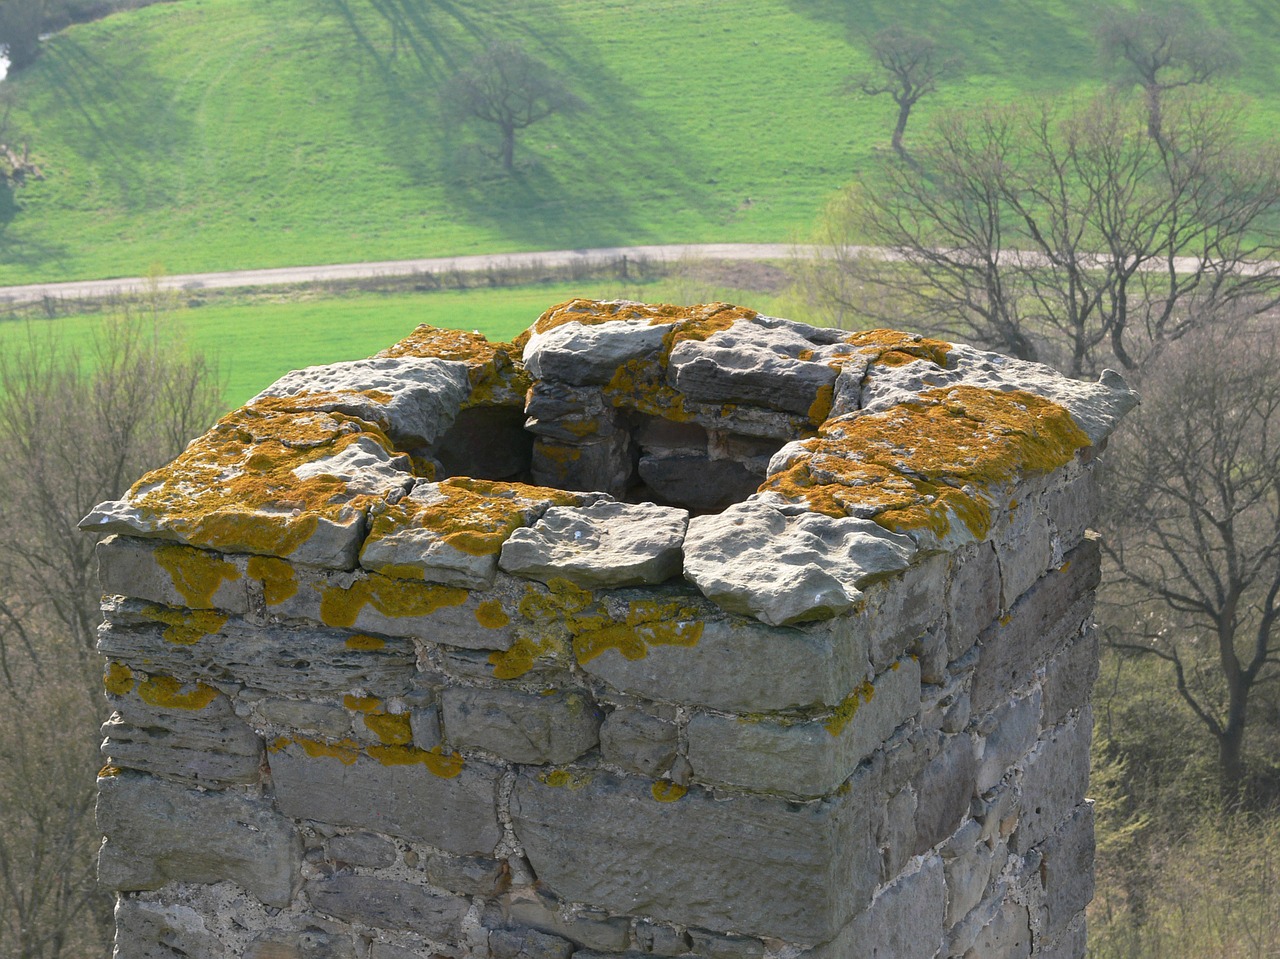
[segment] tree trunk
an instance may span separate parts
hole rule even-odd
[[[1148,136],[1158,143],[1162,143],[1162,120],[1161,91],[1159,85],[1149,84],[1144,87],[1148,114]]]
[[[509,173],[513,172],[514,168],[514,160],[515,132],[514,128],[508,127],[504,127],[502,132],[503,136],[501,151],[501,157],[504,169]]]
[[[903,138],[908,121],[912,105],[908,100],[899,101],[899,112],[895,128],[892,135],[891,144],[894,150],[901,156],[905,157],[906,153],[903,143]]]

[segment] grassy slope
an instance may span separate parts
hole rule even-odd
[[[721,0],[711,5],[672,0],[346,0],[181,0],[70,29],[50,42],[41,62],[11,83],[22,104],[14,118],[31,137],[48,179],[0,201],[0,283],[140,273],[157,264],[173,272],[461,253],[644,242],[784,240],[806,230],[830,193],[871,161],[887,135],[893,104],[835,96],[844,76],[865,66],[859,47],[848,42],[893,21],[927,24],[965,56],[969,75],[934,99],[930,109],[949,109],[977,100],[1085,88],[1095,82],[1086,10],[1068,0],[991,4],[989,0],[861,0]],[[518,148],[519,176],[500,178],[466,135],[443,124],[434,91],[482,38],[516,37],[567,75],[590,109],[531,128]],[[1210,15],[1237,32],[1251,59],[1236,88],[1259,99],[1258,125],[1273,126],[1280,117],[1271,52],[1280,38],[1277,16],[1258,0],[1220,0]]]

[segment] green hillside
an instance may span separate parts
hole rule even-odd
[[[47,179],[0,198],[0,283],[137,274],[157,265],[169,272],[648,242],[779,241],[807,230],[826,198],[885,147],[893,104],[835,95],[846,76],[866,66],[857,40],[898,19],[915,28],[927,25],[966,59],[968,75],[931,100],[930,109],[1096,86],[1087,7],[1061,0],[993,4],[988,0],[718,0],[714,3],[648,0],[179,0],[68,29],[51,40],[37,65],[5,84],[19,101],[11,121],[29,136]],[[518,144],[516,177],[505,177],[475,150],[474,136],[444,123],[437,91],[483,41],[513,38],[564,73],[588,109],[532,127]],[[1277,12],[1253,0],[1222,0],[1204,9],[1239,36],[1248,64],[1234,84],[1259,101],[1258,123],[1272,126],[1280,116],[1273,52],[1280,40]]]

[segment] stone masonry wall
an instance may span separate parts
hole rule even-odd
[[[685,308],[575,301],[551,309],[512,345],[425,326],[373,359],[292,372],[81,524],[98,534],[105,617],[99,640],[110,704],[99,784],[100,882],[118,892],[116,959],[408,959],[414,957],[557,959],[652,955],[740,959],[1084,956],[1084,908],[1092,893],[1093,818],[1086,791],[1097,640],[1090,620],[1100,552],[1088,529],[1096,510],[1095,454],[1135,398],[1114,374],[1084,385],[1032,364],[908,334],[817,329],[722,304]]]

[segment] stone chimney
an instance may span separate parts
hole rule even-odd
[[[1113,373],[1086,385],[1034,364],[906,333],[823,330],[722,304],[682,307],[576,300],[552,308],[511,345],[424,326],[374,358],[290,373],[81,524],[107,536],[99,547],[106,622],[99,636],[110,705],[99,785],[100,882],[118,892],[116,959],[353,959],[695,956],[711,959],[1082,958],[1092,880],[1093,814],[1086,793],[1097,642],[1090,613],[1098,577],[1096,456],[1135,397]]]

